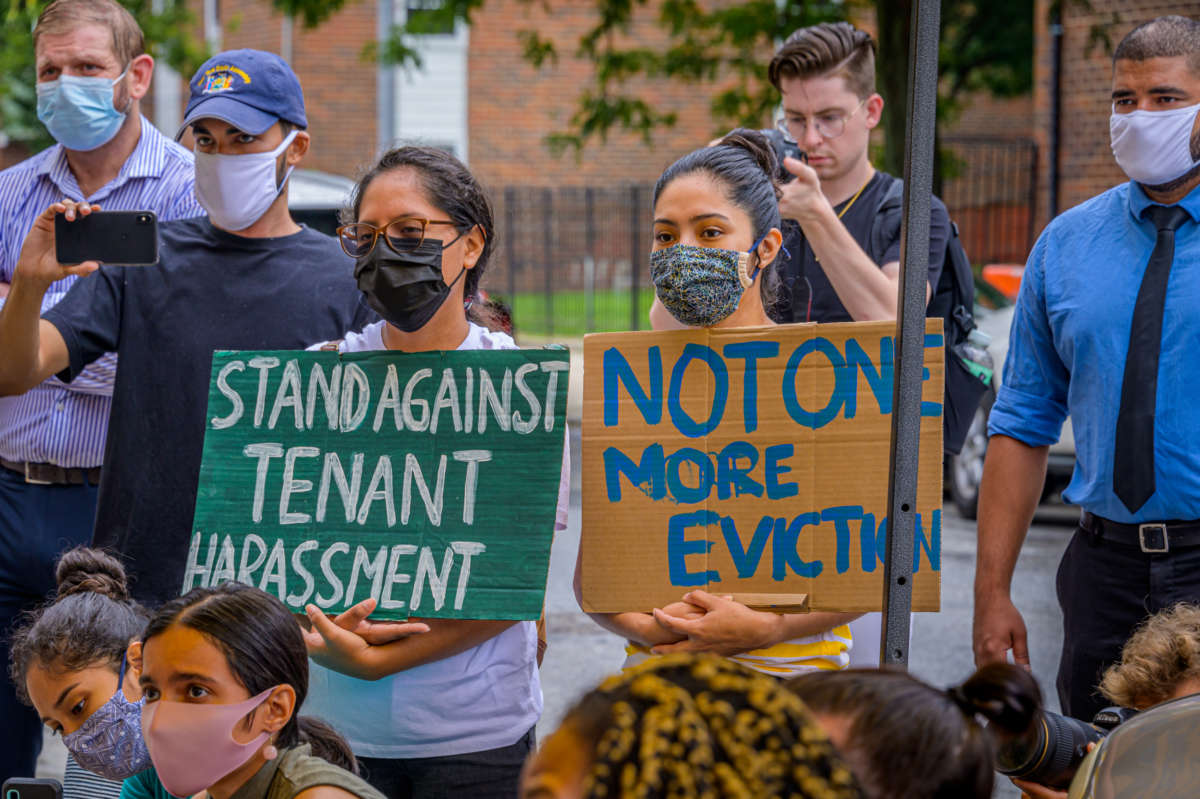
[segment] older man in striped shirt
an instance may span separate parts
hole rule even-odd
[[[193,154],[162,135],[140,114],[140,101],[148,92],[155,62],[145,53],[142,32],[128,12],[111,0],[58,0],[43,11],[34,30],[39,117],[59,143],[0,173],[0,298],[7,293],[23,242],[34,221],[49,204],[64,198],[100,204],[107,210],[152,210],[163,220],[202,215],[193,191]],[[54,591],[54,563],[61,550],[91,540],[116,363],[115,356],[109,354],[68,385],[52,377],[21,396],[0,398],[0,651],[5,677],[0,691],[0,777],[32,776],[41,741],[40,719],[17,700],[7,678],[8,636],[14,617]],[[44,296],[43,311],[57,303],[78,278],[72,276],[56,282]]]

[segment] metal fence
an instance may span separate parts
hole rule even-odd
[[[550,187],[508,186],[494,196],[498,235],[486,287],[510,305],[516,329],[525,336],[571,337],[590,332],[646,329],[653,293],[648,274],[648,257],[651,244],[651,185],[628,185],[615,187]],[[1032,140],[948,137],[942,143],[955,156],[953,174],[944,181],[943,198],[958,225],[967,252],[976,264],[1024,260],[1032,241],[1037,150]]]
[[[492,292],[501,294],[511,307],[516,328],[525,335],[570,336],[596,331],[645,329],[653,293],[646,268],[650,246],[651,186],[633,185],[608,188],[564,188],[506,187],[497,198],[498,250],[493,254],[495,271],[487,282]]]
[[[1032,139],[1018,138],[947,136],[941,140],[943,148],[951,157],[943,178],[942,197],[959,229],[964,248],[975,264],[1024,262],[1034,240],[1038,157],[1037,145]]]

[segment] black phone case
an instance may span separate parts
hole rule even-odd
[[[151,265],[158,261],[157,217],[153,211],[98,211],[69,223],[61,213],[55,217],[56,257],[61,264],[77,264],[92,260],[115,265]]]
[[[0,799],[62,799],[62,786],[57,780],[46,778],[10,778],[4,782],[0,792]]]

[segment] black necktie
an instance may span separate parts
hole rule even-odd
[[[1182,207],[1153,205],[1143,213],[1157,226],[1157,237],[1137,297],[1132,320],[1127,358],[1124,371],[1114,445],[1113,490],[1132,514],[1141,508],[1155,491],[1154,426],[1158,369],[1162,335],[1162,321],[1166,292],[1175,249],[1175,232],[1190,216]]]

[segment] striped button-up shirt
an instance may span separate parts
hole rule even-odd
[[[0,173],[0,282],[11,283],[23,241],[36,218],[52,203],[64,198],[100,204],[104,210],[153,210],[161,221],[203,215],[194,195],[193,154],[163,135],[143,116],[140,140],[114,180],[84,199],[61,145],[55,145]],[[67,467],[92,467],[102,464],[117,356],[110,354],[99,360],[68,385],[53,377],[21,396],[0,398],[0,456],[8,460],[58,464]],[[70,276],[51,285],[42,303],[43,312],[61,300],[78,277]]]

